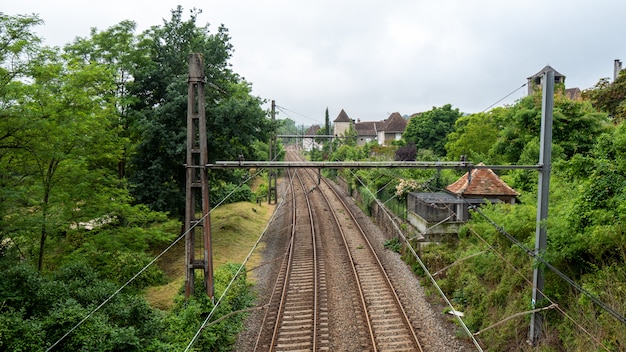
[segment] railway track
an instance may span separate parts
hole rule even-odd
[[[261,330],[255,350],[272,351],[309,351],[328,350],[328,311],[327,306],[324,263],[323,258],[318,255],[319,240],[314,227],[312,207],[303,180],[298,172],[288,172],[292,220],[290,226],[291,234],[289,246],[270,300],[270,307],[263,323],[265,334]]]
[[[312,170],[303,169],[288,173],[289,187],[288,200],[291,204],[290,243],[270,300],[270,305],[258,337],[255,351],[308,351],[331,350],[336,342],[332,338],[342,334],[332,331],[340,326],[332,321],[336,315],[351,315],[358,336],[350,337],[350,350],[381,351],[423,351],[417,335],[401,301],[365,233],[343,199],[326,180],[317,176]],[[327,276],[324,259],[330,256],[340,256],[344,267]],[[329,311],[329,299],[331,295],[337,299],[347,299],[349,312]],[[294,160],[300,156],[288,151],[288,158]]]
[[[351,260],[353,271],[358,283],[359,291],[370,332],[370,337],[375,351],[423,351],[420,342],[400,299],[395,290],[392,283],[368,238],[348,206],[334,188],[328,184],[326,180],[322,179],[333,197],[323,193],[330,205],[346,211],[333,212],[336,221],[340,226],[340,232],[344,242],[347,253]]]

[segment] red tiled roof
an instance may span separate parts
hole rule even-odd
[[[460,178],[457,181],[446,187],[447,190],[458,195],[487,196],[517,196],[520,194],[510,187],[503,181],[490,169],[474,169],[470,171],[472,176],[468,179],[468,173],[466,173]],[[485,165],[481,163],[480,165]]]

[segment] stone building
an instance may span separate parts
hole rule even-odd
[[[349,129],[353,123],[353,120],[350,119],[346,112],[342,109],[335,120],[333,122],[333,135],[338,137],[341,136],[345,135],[345,134]]]
[[[397,112],[392,113],[387,119],[380,121],[366,121],[362,122],[357,119],[357,123],[346,114],[343,108],[333,123],[334,125],[333,136],[340,136],[345,135],[348,130],[352,127],[356,133],[356,137],[357,145],[361,146],[369,142],[376,140],[379,145],[384,145],[389,144],[394,140],[400,140],[408,122]]]
[[[545,73],[550,70],[554,71],[555,84],[564,84],[566,76],[561,74],[549,65],[546,65],[542,70],[531,76],[527,78],[528,95],[532,95],[535,90],[542,88],[543,82],[543,78]]]

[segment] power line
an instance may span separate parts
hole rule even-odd
[[[112,294],[80,321],[62,336],[52,345],[46,349],[46,352],[51,351],[55,347],[94,314],[110,301],[120,292],[146,270],[155,262],[168,251],[177,243],[188,234],[189,231],[195,227],[195,224],[186,232],[181,235],[164,250],[132,277]]]
[[[488,217],[477,207],[473,206],[474,210],[482,216],[499,232],[509,239],[512,242],[519,247],[531,257],[540,262],[578,291],[586,296],[606,311],[623,324],[626,324],[626,318],[614,310],[605,303],[586,290],[571,279],[544,259],[542,257],[526,247],[514,237],[506,232],[502,227],[498,225]]]
[[[395,222],[387,210],[365,185],[359,177],[350,170],[352,174],[364,187],[378,204],[386,215],[390,218],[392,223],[398,234],[407,245],[409,249],[420,265],[422,269],[430,279],[432,283],[446,303],[450,309],[454,310],[454,308],[434,278],[431,274],[426,266],[419,257],[412,246],[409,241]],[[464,322],[457,314],[454,315],[459,322],[463,329],[479,351],[484,351],[480,345]]]
[[[284,113],[288,115],[286,112],[288,111],[292,113],[300,116],[315,122],[321,123],[321,120],[319,119],[313,118],[303,114],[289,109],[278,105],[275,106]]]
[[[189,351],[198,338],[203,329],[204,329],[223,299],[230,288],[241,272],[245,265],[247,263],[255,249],[257,248],[261,240],[266,233],[269,227],[274,221],[279,209],[285,204],[284,197],[288,189],[286,188],[282,196],[283,201],[278,204],[266,226],[254,244],[246,257],[218,300],[215,304],[210,312],[201,325],[184,351],[186,352]]]
[[[520,272],[518,268],[507,260],[503,255],[486,240],[470,225],[468,227],[471,233],[481,240],[491,251],[499,257],[501,261],[505,263],[508,266],[519,276],[525,281],[532,286],[533,284],[531,280],[527,276]],[[560,307],[555,301],[551,299],[543,292],[540,289],[539,291],[550,303],[552,307],[559,311],[562,315],[568,319],[582,331],[589,336],[591,340],[595,342],[597,345],[602,346],[605,350],[610,351],[605,345],[589,332],[579,323]],[[477,335],[485,330],[485,329],[481,330],[474,334]],[[499,324],[504,321],[500,321],[502,322],[496,324]]]
[[[131,283],[175,245],[200,223],[204,218],[208,216],[218,207],[234,194],[235,191],[248,181],[256,176],[264,170],[260,168],[254,175],[250,176],[245,180],[241,182],[238,186],[227,195],[214,207],[211,210],[195,223],[186,231],[178,237],[166,248],[154,258],[112,294],[94,309],[86,316],[56,341],[56,342],[46,349],[46,352],[49,352],[86,321],[105,305],[109,302],[120,292]]]
[[[494,106],[519,90],[527,85],[529,83],[525,83],[513,91],[497,101],[486,108],[481,112],[484,112],[488,110]]]
[[[469,207],[476,210],[481,215],[487,219],[497,230],[503,234],[510,240],[524,250],[530,256],[540,261],[562,278],[576,288],[579,289],[591,299],[602,307],[606,307],[610,314],[612,312],[618,315],[617,319],[623,322],[623,318],[604,303],[590,294],[572,280],[544,260],[540,257],[535,255],[535,253],[527,248],[520,242],[489,218],[482,212],[481,212],[476,204],[469,203],[466,198],[461,197],[462,201]],[[607,350],[609,349],[605,346],[575,320],[569,316],[566,312],[562,310],[558,304],[551,300],[548,296],[541,292],[542,294],[551,304],[556,305],[556,309],[562,313],[567,318],[575,324],[580,329],[584,332],[595,342]],[[475,234],[479,238],[495,253],[500,257],[502,261],[513,268],[517,274],[521,276],[526,281],[532,285],[532,282],[521,273],[510,263],[492,246],[470,227],[471,232]],[[423,184],[431,191],[435,191],[429,186],[429,181]],[[453,213],[455,212],[446,205],[447,208]]]
[[[554,308],[556,309],[574,324],[582,331],[590,337],[597,345],[602,346],[605,350],[609,351],[608,347],[607,347],[570,316],[557,304],[542,292],[542,294],[551,304],[550,308]],[[474,230],[470,226],[470,231],[483,241],[505,264],[509,266],[521,277],[528,283],[532,284],[529,279],[520,272],[514,265],[509,262],[492,246]],[[430,274],[413,249],[400,230],[398,228],[398,231],[403,239],[408,245],[424,271],[429,277],[446,301],[445,295],[437,285],[434,279],[434,275],[430,275]],[[504,231],[506,237],[519,244],[519,242],[515,240],[515,238],[510,235],[488,218],[487,218],[500,232]],[[355,178],[360,182],[368,192],[372,193],[363,182],[356,174],[352,173]],[[464,203],[473,208],[477,209],[476,205],[469,203],[464,197],[462,199]],[[434,190],[428,185],[431,180],[423,183],[422,187],[427,188],[431,191]],[[531,251],[530,251],[520,244],[521,247],[529,254],[535,254]],[[381,205],[381,202],[372,194],[375,200]],[[381,206],[384,212],[389,216],[387,210]],[[454,212],[449,206],[445,206],[454,214]],[[568,277],[569,282],[574,283]],[[455,309],[450,305],[449,303],[450,308]],[[514,318],[512,316],[506,319]],[[486,217],[482,212],[481,215]],[[545,261],[541,261],[546,265]],[[497,325],[505,321],[495,324]],[[471,335],[479,335],[477,333]]]

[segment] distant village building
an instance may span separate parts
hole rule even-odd
[[[346,112],[342,109],[337,117],[333,122],[333,135],[338,137],[346,134],[353,122],[348,116]]]
[[[410,192],[407,198],[407,220],[426,238],[431,241],[437,241],[444,235],[457,233],[461,225],[469,219],[469,206],[478,206],[486,202],[515,204],[519,193],[510,187],[503,181],[490,169],[476,168],[465,174],[443,191],[437,192]]]
[[[382,121],[367,121],[361,122],[360,119],[356,122],[348,116],[343,109],[333,122],[334,129],[333,136],[344,136],[351,126],[356,131],[356,137],[357,145],[361,146],[373,141],[377,141],[379,145],[384,145],[389,144],[394,140],[400,140],[405,129],[408,123],[406,119],[397,112],[392,113],[388,118]]]
[[[302,144],[303,149],[306,151],[310,151],[313,149],[319,149],[320,145],[316,142],[314,138],[310,137],[303,137]],[[305,136],[312,136],[317,134],[317,132],[322,128],[318,125],[311,125],[304,133]]]
[[[582,93],[580,89],[577,87],[575,88],[570,88],[565,90],[565,95],[568,99],[573,100],[580,100],[582,99],[581,94]]]
[[[550,70],[554,71],[555,84],[565,84],[565,80],[566,76],[563,75],[557,71],[549,65],[547,65],[540,71],[534,75],[527,78],[528,82],[527,84],[528,88],[528,95],[532,94],[537,90],[541,89],[543,84],[543,78],[546,72]],[[581,100],[581,90],[577,87],[573,88],[569,88],[565,89],[564,93],[567,98],[571,100]]]
[[[362,146],[377,139],[379,129],[382,129],[384,123],[380,121],[371,121],[363,122],[357,121],[355,125],[355,129],[357,133],[357,145]]]
[[[527,78],[528,95],[532,95],[534,91],[541,88],[543,84],[543,78],[546,72],[550,70],[554,71],[554,76],[555,84],[564,84],[566,76],[561,74],[549,65],[546,65],[542,70],[535,74]]]
[[[388,144],[392,141],[401,139],[402,135],[406,128],[408,123],[406,119],[401,116],[398,112],[394,112],[387,119],[383,121],[384,125],[377,133],[378,142],[380,145],[384,145]]]

